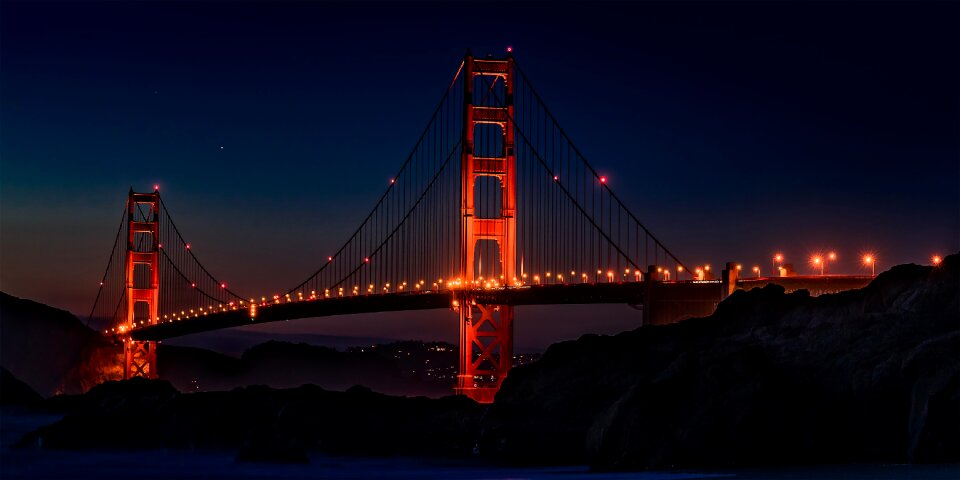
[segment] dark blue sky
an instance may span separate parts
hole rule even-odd
[[[764,266],[778,249],[800,264],[816,250],[837,249],[839,271],[857,273],[859,252],[875,251],[882,267],[960,250],[960,7],[955,3],[793,3],[513,4],[118,3],[3,2],[0,28],[0,288],[83,314],[91,303],[129,186],[145,191],[158,182],[178,224],[206,265],[242,293],[283,291],[308,275],[359,223],[407,154],[468,47],[478,54],[501,53],[508,44],[565,129],[635,213],[687,264],[739,262]],[[333,333],[416,335],[428,322],[406,327],[375,319],[330,321]],[[547,339],[556,333],[534,330],[528,335]],[[570,335],[596,328],[569,326]]]

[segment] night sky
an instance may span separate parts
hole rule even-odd
[[[664,3],[627,5],[474,4],[156,3],[4,2],[0,21],[0,289],[69,310],[85,318],[93,301],[128,188],[146,191],[157,183],[173,216],[205,265],[238,292],[251,296],[285,291],[307,276],[357,227],[411,148],[468,47],[477,55],[502,54],[508,45],[567,132],[630,208],[688,265],[739,261],[769,270],[772,253],[781,251],[804,272],[810,253],[834,249],[841,256],[833,271],[861,274],[860,253],[875,252],[880,270],[898,263],[928,263],[931,255],[960,251],[960,3]],[[268,331],[454,340],[457,326],[452,312],[424,312],[302,321],[257,327]],[[589,309],[520,309],[517,345],[535,348],[585,332],[608,333],[634,327],[640,313],[620,305],[607,310],[623,314],[587,320]]]

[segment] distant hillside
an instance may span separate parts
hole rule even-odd
[[[417,373],[405,369],[401,361],[370,348],[363,352],[356,348],[345,353],[326,347],[270,341],[248,349],[239,359],[202,349],[161,345],[159,352],[158,370],[162,378],[169,380],[180,391],[221,391],[249,385],[268,385],[275,388],[289,388],[307,384],[314,384],[330,390],[342,390],[360,384],[378,392],[399,395],[443,396],[451,393],[453,379],[436,381],[422,380]],[[422,346],[422,342],[409,342]]]
[[[321,346],[343,350],[357,346],[368,346],[389,343],[394,340],[387,338],[344,336],[298,333],[279,333],[251,330],[242,327],[238,328],[204,332],[175,338],[165,342],[165,345],[199,348],[210,350],[238,358],[247,350],[262,343],[267,339],[291,343],[305,343],[310,345]]]

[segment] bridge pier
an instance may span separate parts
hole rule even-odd
[[[480,403],[492,403],[501,384],[512,366],[513,352],[513,328],[514,310],[512,306],[502,305],[488,305],[477,303],[473,297],[466,293],[455,296],[454,309],[458,312],[460,321],[459,364],[458,382],[455,388],[456,393],[465,395]]]
[[[733,293],[737,288],[739,276],[739,271],[733,262],[727,262],[721,276],[722,280],[721,300],[725,299]]]
[[[137,341],[132,339],[124,340],[124,379],[129,379],[134,377],[157,378],[156,363],[158,342],[152,341]]]
[[[644,301],[642,311],[641,326],[653,324],[653,314],[652,316],[654,293],[654,285],[656,266],[652,265],[648,265],[646,273],[644,277]]]

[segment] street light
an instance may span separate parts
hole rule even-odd
[[[942,261],[942,258],[938,255],[934,255],[931,259],[933,265],[935,266],[939,266]]]
[[[758,266],[754,266],[753,269],[752,269],[758,279],[760,276],[760,267]]]
[[[834,252],[832,251],[828,253],[827,258],[829,261],[834,262],[837,260],[837,254]],[[823,262],[826,263],[826,262],[827,261]]]
[[[875,266],[876,260],[874,256],[870,254],[866,254],[868,255],[864,255],[863,259],[864,265],[869,265],[871,269],[871,276],[875,276]]]
[[[821,277],[824,273],[824,260],[818,255],[816,255],[811,258],[811,262],[815,267],[819,267]]]
[[[773,257],[772,263],[772,267],[771,271],[774,272],[778,271],[777,264],[778,264],[782,265],[783,259],[784,261],[784,256],[780,253],[776,253]]]

